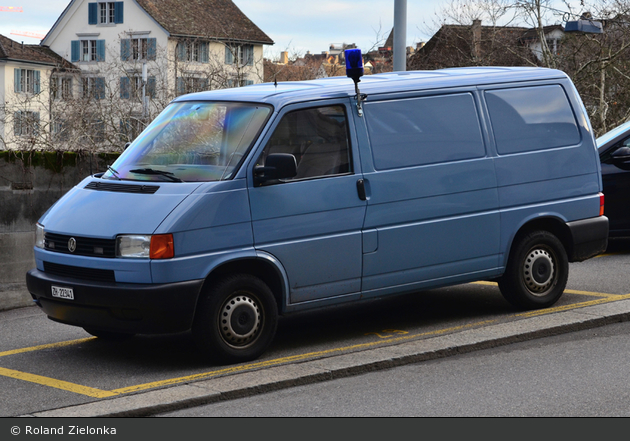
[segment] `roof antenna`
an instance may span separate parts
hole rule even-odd
[[[274,74],[274,86],[277,88],[278,85],[276,76]]]

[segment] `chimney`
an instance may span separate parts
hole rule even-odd
[[[472,24],[472,54],[473,58],[478,59],[481,55],[481,20],[475,19]]]
[[[280,55],[280,64],[288,64],[288,52],[286,51],[282,51]]]

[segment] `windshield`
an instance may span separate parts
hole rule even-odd
[[[133,142],[104,174],[102,178],[132,180],[180,182],[196,182],[226,180],[231,178],[244,155],[252,145],[271,111],[270,107],[251,104],[223,102],[182,102],[169,105]]]

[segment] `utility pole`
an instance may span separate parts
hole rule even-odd
[[[393,71],[406,71],[406,63],[407,59],[406,50],[406,33],[407,11],[407,0],[395,0],[394,13],[394,27],[393,50]]]

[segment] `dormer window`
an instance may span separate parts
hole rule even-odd
[[[124,2],[96,2],[88,4],[88,23],[92,25],[97,25],[116,24],[123,23],[123,8]]]

